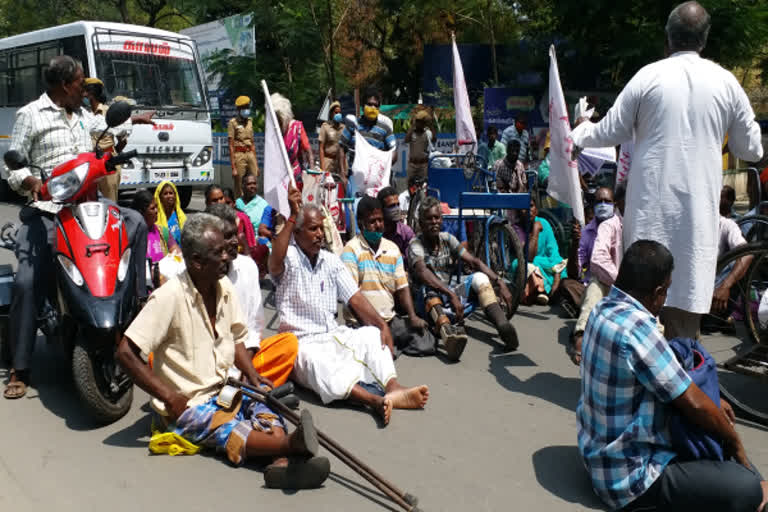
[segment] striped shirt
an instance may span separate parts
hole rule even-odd
[[[355,136],[357,131],[374,147],[379,150],[384,151],[390,150],[396,148],[396,139],[393,132],[393,125],[391,120],[383,114],[379,114],[375,123],[371,124],[363,116],[356,121],[355,130],[350,130],[349,126],[345,126],[339,142],[347,151],[355,149]]]
[[[590,315],[584,334],[581,389],[581,397],[577,406],[578,446],[596,492],[613,510],[623,507],[644,493],[661,474],[668,463],[675,457],[666,428],[668,404],[684,393],[691,384],[691,379],[680,365],[663,335],[658,331],[655,318],[640,302],[614,286],[606,298],[599,302]]]
[[[11,171],[8,177],[8,184],[15,191],[29,195],[22,187],[23,180],[30,176],[41,178],[40,167],[48,173],[57,166],[70,160],[80,153],[93,151],[92,135],[98,136],[107,126],[104,116],[94,114],[82,107],[73,111],[68,119],[66,109],[55,104],[45,92],[40,98],[19,109],[16,115],[11,138],[10,150],[16,150],[33,166]],[[33,206],[52,213],[57,212],[61,207],[48,201],[37,201]],[[121,132],[111,131],[114,135],[126,135],[127,129]]]
[[[382,238],[377,251],[373,250],[362,235],[358,234],[345,245],[341,258],[343,262],[360,288],[363,294],[382,318],[388,322],[395,316],[395,304],[393,295],[396,291],[408,287],[408,278],[404,269],[403,259],[399,249],[392,241]]]
[[[410,267],[413,271],[417,262],[423,261],[429,270],[433,272],[436,276],[446,283],[450,282],[452,275],[456,273],[456,270],[459,260],[466,250],[461,245],[458,239],[450,233],[444,232],[439,233],[438,246],[434,248],[428,248],[422,233],[414,238],[410,243],[408,251],[408,258]]]
[[[501,143],[504,147],[506,149],[510,141],[517,140],[520,144],[520,149],[518,159],[524,163],[530,161],[531,157],[530,152],[530,133],[525,129],[520,133],[518,131],[514,123],[503,130],[501,138]]]
[[[271,276],[276,285],[276,308],[280,313],[279,333],[293,332],[301,342],[302,337],[318,334],[324,334],[335,330],[338,326],[336,318],[339,301],[346,305],[358,289],[357,284],[348,273],[339,257],[328,251],[321,249],[314,268],[309,259],[294,242],[287,248],[283,274]]]

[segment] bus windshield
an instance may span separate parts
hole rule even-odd
[[[98,50],[94,52],[97,75],[104,83],[107,96],[111,99],[122,96],[135,101],[137,105],[155,108],[167,108],[172,107],[202,109],[206,108],[199,75],[195,61],[171,56]]]

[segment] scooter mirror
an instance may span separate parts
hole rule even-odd
[[[116,127],[126,122],[131,117],[132,107],[128,102],[119,101],[112,104],[109,108],[106,114],[106,122],[109,127],[112,128]]]
[[[6,167],[10,170],[17,170],[23,168],[27,166],[27,160],[21,153],[16,150],[12,150],[4,153],[4,160]]]

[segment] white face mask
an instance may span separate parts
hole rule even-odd
[[[601,202],[595,204],[594,208],[595,216],[598,221],[602,221],[606,220],[610,218],[614,215],[614,204],[610,203],[605,203]]]

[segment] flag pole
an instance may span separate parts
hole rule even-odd
[[[274,126],[281,130],[281,127],[278,121],[272,105],[270,95],[266,81],[262,79],[261,83],[265,97],[265,104],[269,107],[266,108],[267,114],[271,116],[271,120]],[[292,172],[290,172],[292,168],[284,143],[281,146],[281,154],[285,164],[285,168],[290,170],[289,171],[289,175],[292,188],[296,188],[295,180]],[[264,172],[267,172],[266,168]]]

